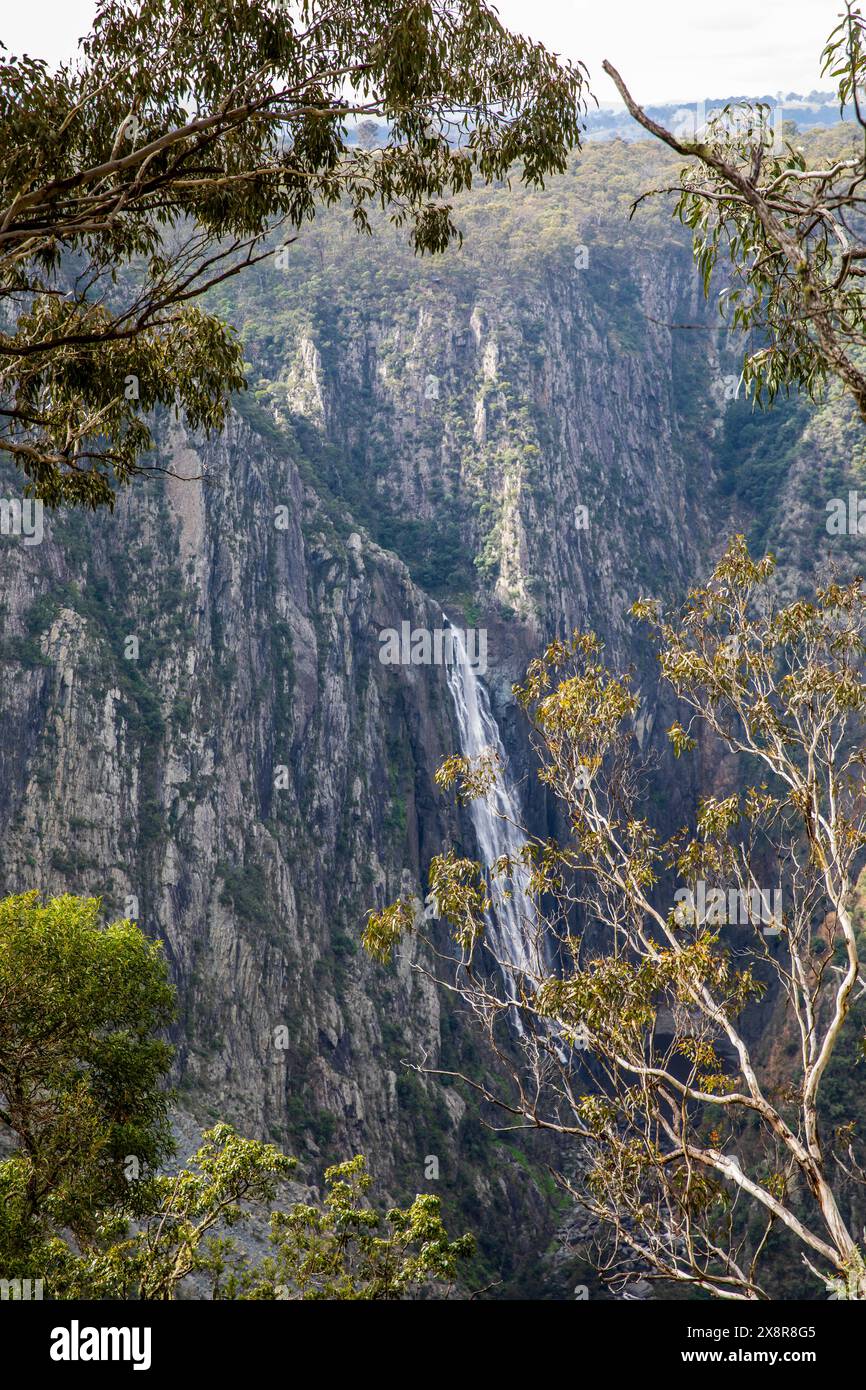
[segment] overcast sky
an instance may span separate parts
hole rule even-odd
[[[599,68],[605,57],[617,66],[638,99],[645,101],[677,101],[791,91],[806,92],[831,85],[820,79],[820,52],[842,6],[839,0],[694,0],[528,0],[500,0],[497,7],[504,22],[572,59],[581,58],[590,69],[595,94],[602,102],[616,99],[615,89]],[[0,0],[0,38],[12,52],[28,52],[55,62],[74,53],[77,38],[86,31],[95,9],[94,0]]]

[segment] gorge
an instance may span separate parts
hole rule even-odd
[[[540,785],[511,687],[545,643],[580,626],[600,633],[610,663],[632,668],[641,699],[638,740],[657,762],[646,809],[670,828],[689,818],[699,790],[732,788],[738,768],[701,745],[686,777],[673,780],[665,732],[676,711],[627,608],[643,591],[672,602],[707,574],[727,535],[739,530],[780,557],[779,593],[802,593],[819,560],[862,565],[863,536],[827,532],[827,502],[847,495],[861,430],[844,403],[783,402],[763,416],[723,385],[738,369],[738,346],[703,299],[686,234],[657,206],[628,222],[630,200],[670,174],[671,163],[653,147],[595,143],[542,193],[490,188],[460,201],[463,249],[418,262],[391,229],[362,241],[337,209],[302,235],[283,268],[257,267],[211,298],[244,341],[249,381],[222,436],[209,439],[159,418],[159,473],[97,521],[80,512],[47,514],[40,545],[0,537],[3,607],[0,697],[0,880],[4,894],[32,887],[102,896],[107,913],[132,916],[164,943],[183,1006],[175,1029],[179,1132],[186,1136],[219,1115],[297,1154],[312,1182],[327,1162],[363,1151],[388,1194],[435,1189],[424,1177],[427,1156],[439,1157],[438,1195],[480,1235],[482,1268],[514,1290],[546,1249],[561,1218],[539,1151],[490,1133],[472,1096],[402,1065],[424,1059],[448,1072],[486,1064],[470,1025],[414,966],[414,943],[385,971],[358,950],[366,912],[404,893],[425,900],[429,859],[449,844],[492,862],[516,842],[479,807],[459,808],[434,785],[435,770],[448,754],[494,748],[510,770],[499,809],[547,834],[557,815]],[[386,665],[379,658],[382,632],[441,627],[443,606],[457,628],[486,631],[484,686],[466,662]],[[498,951],[520,959],[518,894],[498,921]]]

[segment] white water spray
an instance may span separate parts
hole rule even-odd
[[[486,752],[492,752],[499,759],[499,773],[495,784],[485,796],[476,798],[468,804],[484,868],[488,873],[499,858],[506,855],[517,861],[524,839],[519,829],[520,813],[518,798],[509,778],[504,748],[487,692],[469,661],[463,634],[451,626],[453,660],[447,667],[447,678],[458,722],[462,756],[474,761]],[[497,879],[498,893],[490,895],[495,905],[488,916],[489,939],[497,957],[517,970],[537,973],[538,967],[534,906],[525,892],[522,874],[518,873],[510,882],[510,896],[503,894],[504,880]]]

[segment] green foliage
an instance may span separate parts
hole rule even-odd
[[[454,938],[470,956],[475,946],[484,936],[485,916],[490,906],[483,870],[473,861],[459,858],[451,850],[432,859],[428,874],[430,890],[436,902],[437,914],[451,921]],[[419,913],[417,901],[404,897],[379,912],[369,911],[362,939],[364,949],[383,964],[390,961],[393,951],[402,938],[417,929]]]
[[[394,948],[404,936],[413,930],[418,906],[409,898],[401,898],[378,913],[370,911],[362,938],[364,949],[374,958],[384,964],[390,961]]]
[[[471,1255],[475,1244],[468,1234],[451,1241],[442,1222],[438,1197],[419,1194],[407,1209],[391,1208],[382,1216],[366,1204],[372,1182],[362,1155],[325,1171],[326,1192],[321,1206],[299,1205],[287,1212],[276,1212],[272,1219],[272,1241],[277,1253],[265,1262],[244,1296],[257,1299],[278,1297],[304,1299],[394,1300],[421,1293],[433,1283],[453,1283],[461,1260]]]
[[[382,209],[396,228],[408,227],[415,252],[440,252],[459,237],[452,200],[474,183],[505,179],[516,165],[519,180],[539,188],[579,142],[585,83],[584,72],[505,28],[483,0],[434,0],[420,5],[398,0],[301,0],[293,8],[271,0],[102,0],[78,61],[52,70],[38,58],[4,56],[0,94],[0,200],[4,212],[0,289],[13,307],[13,328],[0,335],[1,446],[27,475],[31,492],[49,504],[113,505],[115,490],[143,469],[154,439],[146,416],[158,406],[183,410],[192,428],[221,429],[230,395],[246,384],[240,342],[222,320],[191,301],[274,251],[273,234],[288,244],[322,207],[343,202],[357,231],[370,233],[372,209]],[[349,138],[357,117],[382,119],[384,139],[380,148]]]
[[[150,944],[130,921],[100,926],[98,900],[59,897],[42,906],[34,892],[0,900],[0,1125],[16,1147],[0,1164],[0,1265],[6,1278],[29,1277],[37,1270],[54,1299],[173,1299],[190,1275],[209,1279],[213,1298],[401,1298],[453,1277],[459,1260],[472,1252],[471,1238],[448,1241],[436,1197],[420,1196],[405,1210],[394,1208],[382,1219],[366,1204],[371,1182],[362,1157],[327,1172],[325,1206],[300,1205],[274,1214],[271,1237],[274,1253],[260,1268],[251,1268],[227,1233],[271,1205],[297,1163],[272,1145],[242,1137],[223,1122],[203,1134],[201,1146],[184,1169],[169,1175],[156,1170],[173,1150],[168,1123],[168,1094],[159,1084],[171,1061],[172,1049],[153,1035],[173,1017],[174,997],[158,942]]]
[[[168,1094],[160,1087],[173,1055],[171,1047],[153,1035],[171,1022],[174,998],[159,944],[148,942],[133,923],[99,924],[99,900],[62,896],[42,905],[36,892],[3,899],[0,908],[0,1126],[16,1148],[0,1165],[0,1249],[4,1271],[22,1267],[34,1245],[67,1229],[82,1241],[92,1237],[99,1210],[134,1210],[141,1190],[128,1182],[124,1165],[131,1155],[145,1179],[172,1150],[168,1118]]]
[[[862,129],[853,127],[823,143],[816,160],[802,143],[792,144],[790,127],[777,129],[766,103],[732,103],[715,112],[694,138],[678,137],[653,120],[635,102],[619,73],[607,61],[603,66],[617,86],[631,115],[650,133],[691,162],[681,170],[675,216],[692,232],[695,262],[707,297],[719,270],[726,276],[716,293],[719,310],[733,327],[750,336],[741,373],[746,392],[762,405],[798,391],[820,400],[831,382],[842,383],[866,420],[866,373],[863,368],[863,350],[866,345],[866,302],[862,290],[864,183],[866,156]],[[823,51],[823,71],[836,79],[841,109],[853,96],[859,127],[866,125],[856,96],[866,76],[866,22],[859,7],[847,0],[844,14]]]
[[[218,865],[217,873],[223,880],[223,887],[220,894],[220,901],[233,907],[239,919],[251,926],[263,927],[269,924],[273,915],[269,903],[267,882],[262,867],[253,863],[236,868],[225,865]]]
[[[436,1196],[420,1195],[405,1209],[391,1208],[383,1215],[370,1208],[367,1196],[373,1183],[362,1156],[327,1170],[322,1204],[300,1203],[272,1213],[270,1237],[272,1253],[254,1265],[231,1234],[272,1205],[297,1164],[270,1144],[243,1138],[223,1122],[204,1132],[200,1148],[181,1171],[153,1179],[147,1186],[147,1205],[131,1224],[121,1213],[104,1213],[86,1249],[76,1249],[55,1236],[30,1252],[55,1299],[174,1300],[191,1277],[207,1282],[211,1298],[223,1300],[324,1299],[396,1299],[422,1295],[456,1276],[460,1261],[470,1256],[475,1245],[469,1235],[449,1241]]]
[[[748,539],[752,549],[763,548],[769,523],[776,513],[779,497],[809,412],[807,404],[801,400],[779,403],[768,415],[754,410],[744,399],[725,412],[717,447],[720,475],[720,488],[723,495],[733,494],[744,506],[753,520]]]
[[[224,1122],[203,1134],[203,1143],[186,1168],[177,1173],[156,1178],[149,1186],[148,1209],[131,1230],[125,1223],[106,1221],[100,1233],[102,1240],[79,1261],[68,1267],[66,1283],[53,1286],[62,1288],[62,1296],[160,1300],[171,1300],[186,1277],[208,1272],[217,1284],[224,1268],[226,1255],[233,1247],[221,1233],[248,1220],[251,1206],[273,1202],[281,1182],[293,1171],[296,1163],[269,1144],[243,1138]]]
[[[56,616],[57,602],[48,595],[43,594],[32,604],[25,617],[25,635],[21,637],[10,636],[0,641],[0,659],[19,662],[26,667],[36,667],[49,664],[41,649],[41,637]]]

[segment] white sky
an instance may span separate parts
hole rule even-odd
[[[590,69],[594,91],[600,102],[617,99],[612,83],[599,69],[606,57],[619,69],[639,101],[683,101],[737,95],[758,95],[793,90],[803,93],[832,85],[819,76],[821,49],[842,7],[839,0],[634,0],[496,0],[500,15],[507,25],[540,40],[565,57],[583,60]],[[0,0],[0,39],[11,52],[28,52],[55,62],[74,53],[77,38],[88,30],[96,0]]]

